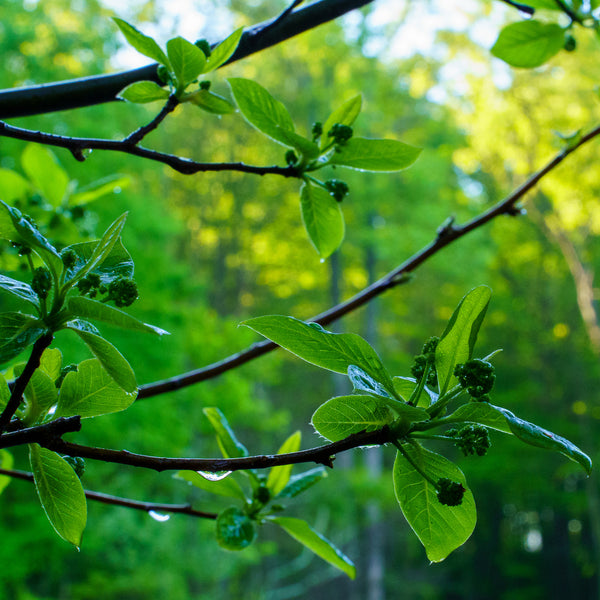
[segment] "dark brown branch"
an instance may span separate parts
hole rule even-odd
[[[19,407],[23,398],[23,394],[35,370],[39,367],[41,356],[45,349],[51,344],[54,336],[50,333],[42,335],[34,344],[30,356],[22,373],[16,380],[9,400],[0,417],[0,434],[5,432],[12,418],[15,414]]]
[[[78,415],[71,417],[63,417],[38,426],[22,429],[12,432],[3,434],[0,438],[0,448],[5,448],[34,442],[39,443],[44,440],[50,440],[57,439],[66,433],[81,431],[81,419]]]
[[[216,519],[218,514],[196,510],[189,504],[168,504],[149,502],[143,502],[92,491],[84,490],[87,499],[110,505],[120,506],[141,511],[148,512],[153,511],[180,514],[202,518],[211,519]],[[32,474],[28,472],[4,469],[0,468],[0,475],[8,476],[12,478],[19,479],[33,483],[34,479]]]
[[[435,239],[392,271],[348,300],[309,319],[322,325],[326,325],[357,309],[384,292],[408,280],[409,275],[421,265],[444,248],[474,230],[479,228],[500,215],[514,215],[519,213],[515,206],[540,180],[557,166],[568,156],[580,147],[600,134],[599,126],[581,138],[578,143],[558,154],[547,164],[507,197],[462,226],[455,226],[452,218],[439,228]],[[269,341],[264,341],[255,344],[246,349],[223,360],[169,379],[144,385],[139,389],[138,400],[173,391],[213,378],[227,371],[242,365],[275,349],[277,345]]]
[[[70,150],[77,160],[83,160],[83,150],[103,150],[121,152],[165,164],[181,174],[190,175],[200,172],[219,171],[236,171],[259,175],[275,174],[285,177],[298,177],[297,170],[291,166],[286,167],[274,166],[255,166],[242,163],[201,163],[174,155],[164,153],[138,146],[131,142],[129,137],[122,140],[113,140],[62,136],[39,131],[35,131],[12,126],[0,120],[0,136],[8,137],[63,148]]]
[[[135,454],[131,452],[85,446],[61,440],[40,441],[40,444],[51,450],[73,456],[161,471],[172,470],[188,470],[214,472],[253,469],[264,469],[274,466],[307,463],[312,462],[333,468],[333,458],[335,454],[365,445],[382,445],[391,441],[389,429],[385,427],[377,431],[357,433],[343,440],[307,450],[284,454],[251,456],[247,457],[222,459],[182,458],[170,458]]]
[[[142,80],[149,80],[162,84],[157,75],[157,63],[140,68],[115,74],[88,77],[80,79],[8,90],[0,92],[0,119],[41,114],[99,104],[116,100],[117,94],[129,84]],[[245,31],[236,51],[227,64],[234,62],[273,46],[320,25],[333,20],[346,13],[370,3],[374,0],[319,0],[300,9],[294,11],[274,24],[278,17],[259,24]]]
[[[146,125],[141,127],[132,133],[122,141],[126,144],[137,145],[147,134],[156,129],[165,118],[169,114],[178,106],[179,101],[175,95],[171,94],[161,110],[152,121]]]

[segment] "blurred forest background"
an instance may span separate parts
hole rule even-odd
[[[211,89],[228,96],[227,76],[252,77],[287,104],[297,125],[306,131],[339,104],[361,91],[365,104],[354,131],[365,137],[391,137],[425,148],[415,166],[397,175],[353,174],[347,178],[352,194],[343,202],[348,231],[342,249],[323,265],[307,240],[300,221],[297,182],[230,172],[183,177],[136,157],[97,152],[78,164],[67,151],[55,151],[63,169],[81,185],[117,173],[127,177],[112,194],[79,208],[75,224],[91,239],[123,211],[130,211],[123,241],[135,260],[140,297],[132,313],[173,333],[157,342],[116,330],[110,333],[144,384],[219,360],[258,339],[236,324],[248,317],[275,313],[307,318],[348,297],[401,262],[433,238],[438,226],[452,214],[462,223],[503,197],[560,149],[560,137],[599,122],[600,41],[581,32],[576,53],[561,53],[546,66],[532,71],[512,70],[488,53],[500,27],[520,14],[497,1],[383,1],[216,72]],[[422,600],[600,598],[600,500],[596,474],[587,480],[573,462],[497,434],[487,457],[457,458],[471,485],[480,515],[472,538],[441,564],[431,565],[398,509],[389,475],[393,453],[382,449],[357,451],[337,458],[335,470],[292,508],[345,551],[359,567],[354,583],[290,540],[265,529],[252,547],[237,554],[220,549],[212,535],[213,522],[176,515],[162,523],[141,512],[91,503],[81,553],[55,536],[27,482],[13,481],[1,496],[0,600],[107,600],[243,598],[247,600],[344,597],[348,600],[395,598]],[[482,355],[499,347],[495,401],[576,443],[597,462],[600,425],[600,330],[595,311],[594,271],[600,266],[600,176],[597,140],[579,150],[527,197],[527,217],[501,218],[443,251],[418,271],[412,283],[397,288],[336,324],[336,330],[360,333],[374,345],[393,374],[408,375],[413,356],[430,335],[439,335],[460,298],[475,285],[487,284],[495,291],[479,344]],[[344,389],[345,381],[278,351],[209,382],[133,405],[128,411],[87,422],[77,441],[145,453],[172,456],[218,456],[218,449],[201,411],[204,406],[219,406],[253,454],[274,452],[293,430],[302,429],[304,449],[320,443],[308,423],[316,406]],[[249,26],[278,13],[287,2],[222,0],[112,2],[108,0],[4,0],[0,8],[0,87],[5,88],[109,72],[148,62],[129,51],[109,16],[118,15],[164,41],[174,34],[216,41],[240,25]],[[217,118],[186,104],[149,137],[144,144],[201,160],[283,165],[283,149],[269,144],[237,114]],[[194,503],[197,508],[216,511],[225,504],[164,474],[89,462],[84,487],[141,500]],[[68,135],[120,138],[150,119],[159,106],[112,104],[10,121],[14,124]],[[0,144],[0,198],[25,203],[7,196],[7,170],[23,174],[21,156],[27,144],[2,138]],[[75,240],[74,223],[59,212],[44,212],[43,201],[37,215],[63,244]],[[66,362],[88,356],[69,337]],[[26,454],[15,452],[15,468],[29,469]]]

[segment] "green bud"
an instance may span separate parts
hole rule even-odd
[[[111,282],[108,287],[108,296],[106,300],[108,301],[113,300],[116,307],[126,307],[131,305],[138,297],[138,292],[137,285],[134,280],[123,277],[119,277]]]
[[[486,361],[479,359],[473,359],[463,364],[460,364],[455,367],[454,374],[458,379],[460,385],[475,399],[481,399],[489,393],[494,385],[495,377],[495,371],[493,365]]]
[[[345,182],[340,180],[333,179],[325,182],[325,187],[334,198],[337,202],[341,202],[347,196],[349,192],[349,187]]]
[[[563,46],[565,51],[570,52],[574,51],[576,48],[576,44],[577,46],[576,40],[572,35],[568,34],[565,38],[564,46]]]
[[[451,506],[457,506],[461,504],[466,489],[459,482],[455,482],[447,478],[440,478],[437,483],[437,497],[439,502],[444,505]]]
[[[59,376],[55,382],[56,388],[60,388],[66,376],[69,372],[77,372],[78,368],[77,364],[69,364],[62,368]]]
[[[157,74],[158,78],[163,85],[167,85],[167,84],[171,83],[172,78],[170,73],[166,66],[162,65],[159,65],[157,69]]]
[[[323,127],[321,122],[315,122],[312,127],[312,130],[313,142],[316,142],[321,136],[323,132]]]
[[[77,477],[81,479],[84,474],[86,465],[84,459],[80,457],[73,457],[68,455],[62,457],[73,469],[76,473]]]
[[[336,123],[327,133],[327,137],[333,137],[336,144],[341,145],[345,144],[353,135],[353,131],[351,127],[347,125]]]
[[[32,289],[40,299],[46,299],[52,286],[52,277],[50,271],[45,267],[39,267],[34,270],[31,285]]]
[[[206,39],[200,39],[195,42],[196,47],[200,48],[207,58],[210,57],[211,53],[211,47],[209,43]]]
[[[202,90],[208,91],[210,89],[211,85],[211,81],[207,80],[204,80],[199,83],[199,88]]]
[[[256,501],[263,505],[267,504],[270,500],[271,496],[270,490],[266,487],[262,485],[256,489],[253,496]]]
[[[60,255],[61,259],[66,270],[70,269],[76,265],[77,259],[77,255],[75,251],[69,248],[62,250]]]
[[[298,161],[298,158],[296,154],[293,150],[288,150],[285,155],[285,160],[288,165],[291,166],[295,165]]]

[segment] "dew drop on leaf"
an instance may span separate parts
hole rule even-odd
[[[232,473],[232,471],[221,471],[215,472],[197,471],[197,473],[207,480],[210,481],[219,481],[224,479]]]
[[[153,510],[149,510],[148,513],[150,517],[159,522],[165,522],[169,520],[170,519],[170,515],[168,514],[164,514],[157,512]]]

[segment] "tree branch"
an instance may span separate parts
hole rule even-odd
[[[11,89],[0,92],[0,119],[42,114],[115,101],[118,93],[129,84],[142,80],[150,80],[162,85],[156,74],[157,64],[153,63],[144,67],[114,74],[95,76],[55,83]],[[226,64],[239,60],[282,42],[322,24],[333,20],[346,13],[371,3],[374,0],[320,0],[287,14],[282,20],[279,16],[259,24],[245,31],[235,52]]]
[[[324,326],[337,320],[367,303],[384,292],[400,284],[407,282],[411,273],[442,249],[471,232],[481,227],[500,215],[518,215],[520,211],[516,208],[516,204],[546,175],[559,165],[564,159],[586,143],[600,134],[600,126],[592,130],[572,146],[559,153],[541,169],[534,174],[522,185],[505,198],[470,221],[461,226],[454,225],[454,220],[450,219],[439,228],[435,239],[396,268],[348,300],[329,309],[309,319]],[[213,378],[227,371],[238,367],[275,349],[277,345],[269,341],[264,341],[255,344],[244,350],[212,364],[169,379],[140,386],[138,400],[173,391]]]
[[[169,458],[137,454],[126,451],[84,446],[59,439],[49,440],[37,440],[41,445],[51,450],[72,456],[150,469],[157,471],[176,470],[188,470],[214,472],[253,469],[265,469],[273,466],[298,464],[312,462],[333,468],[333,455],[364,445],[382,445],[391,441],[389,428],[385,426],[381,429],[370,432],[361,432],[350,436],[343,440],[307,450],[277,455],[262,455],[237,458],[208,459],[198,458]]]
[[[79,416],[67,417],[69,418],[62,417],[44,424],[3,434],[0,438],[0,449],[30,443],[39,443],[43,440],[50,440],[57,439],[66,433],[81,431],[81,419]]]
[[[216,519],[218,514],[196,510],[189,504],[168,504],[149,502],[143,502],[92,491],[84,490],[85,495],[87,499],[106,504],[118,506],[149,512],[153,511],[180,514],[202,518],[211,519]],[[0,475],[8,476],[12,478],[19,479],[33,483],[34,479],[32,474],[28,472],[5,469],[0,468]]]

